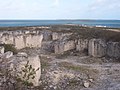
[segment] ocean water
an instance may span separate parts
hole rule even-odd
[[[0,20],[0,27],[7,27],[22,26],[34,26],[49,25],[55,25],[70,24],[76,24],[90,26],[106,27],[119,28],[120,28],[120,20]]]

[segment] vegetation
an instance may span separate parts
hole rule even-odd
[[[29,61],[27,61],[27,64],[23,67],[22,67],[20,72],[19,73],[18,75],[17,73],[17,80],[22,82],[23,85],[29,86],[33,86],[33,83],[28,80],[30,80],[35,78],[35,75],[36,73],[39,69],[40,68],[36,69],[31,66],[33,65],[29,65]],[[22,77],[21,78],[21,76],[22,76]]]
[[[5,90],[27,90],[32,88],[33,89],[37,87],[34,87],[33,83],[29,81],[35,78],[35,76],[36,72],[40,69],[38,68],[39,69],[35,69],[31,66],[33,65],[30,65],[28,61],[21,69],[21,71],[16,73],[16,69],[14,70],[9,68],[8,67],[7,63],[6,62],[2,62],[0,63],[4,65],[4,68],[1,67],[0,70],[0,76],[1,82],[0,80],[1,86],[0,84],[0,89]],[[15,74],[14,73],[15,70]]]
[[[50,59],[49,59],[46,57],[42,56],[41,58],[40,56],[41,64],[41,68],[44,69],[50,66],[49,61],[50,63]]]
[[[5,50],[5,52],[10,51],[14,52],[13,53],[13,54],[17,54],[17,49],[13,46],[15,45],[9,44],[1,44],[1,46],[4,46]]]
[[[83,73],[91,75],[92,73],[94,75],[98,73],[98,70],[89,68],[90,67],[85,66],[75,65],[69,62],[60,62],[59,65],[61,67],[63,67],[69,70],[77,71]]]

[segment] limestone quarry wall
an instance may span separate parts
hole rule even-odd
[[[91,40],[85,39],[80,39],[75,41],[73,40],[67,40],[69,41],[65,40],[66,41],[62,40],[64,41],[60,40],[62,41],[56,41],[56,43],[54,45],[54,52],[57,54],[64,53],[66,51],[73,50],[71,49],[76,49],[78,51],[83,52],[85,50],[87,51],[89,56],[98,57],[103,57],[107,56],[113,58],[120,58],[120,42],[106,42],[105,40],[101,39],[89,39]]]
[[[14,44],[17,49],[21,49],[26,47],[26,42],[24,40],[24,36],[22,35],[17,35],[19,36],[15,36],[14,39]]]
[[[14,36],[10,34],[3,34],[1,37],[1,42],[7,44],[14,44]]]
[[[94,57],[102,57],[106,55],[106,48],[107,46],[105,41],[100,39],[91,39],[89,42],[88,48],[89,46],[88,50],[88,54]]]
[[[48,41],[52,40],[52,32],[48,31],[43,31],[41,32],[43,35],[43,41]]]
[[[16,45],[14,46],[18,49],[21,49],[27,47],[41,47],[41,44],[43,39],[43,35],[41,34],[35,34],[35,31],[34,33],[30,33],[27,31],[25,32],[27,33],[24,32],[22,32],[14,31],[14,33],[10,33],[12,32],[5,34],[3,33],[0,38],[1,38],[0,41],[2,44],[11,44]],[[23,33],[26,33],[24,35]],[[19,34],[21,33],[23,34]]]
[[[110,57],[120,58],[120,42],[108,42],[107,45],[107,55]]]
[[[77,42],[76,46],[76,50],[82,52],[88,49],[88,45],[89,41],[88,39],[79,39]]]
[[[26,41],[26,47],[41,47],[43,36],[44,35],[32,35],[30,34],[25,37]]]
[[[118,42],[105,42],[105,40],[99,39],[91,39],[89,42],[88,52],[90,56],[96,57],[100,57],[107,56],[113,58],[120,58],[120,43]]]
[[[75,43],[76,42],[71,40],[69,41],[62,41],[64,42],[60,41],[57,41],[54,45],[54,52],[60,54],[60,53],[64,53],[66,51],[71,50],[76,48]]]

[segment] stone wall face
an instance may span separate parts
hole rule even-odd
[[[28,35],[24,38],[26,38],[26,47],[41,47],[42,39],[43,39],[43,35]]]
[[[26,42],[24,40],[24,36],[22,35],[18,35],[20,36],[15,36],[14,40],[15,38],[15,40],[14,44],[17,49],[21,49],[26,47]]]
[[[64,53],[64,44],[61,42],[56,42],[54,45],[54,51],[57,55],[58,54]]]
[[[88,52],[90,56],[97,57],[102,57],[106,55],[106,44],[104,40],[98,39],[91,39],[89,42],[88,48]]]
[[[88,51],[89,55],[95,57],[100,57],[107,56],[111,58],[120,58],[120,43],[118,42],[105,42],[104,40],[98,39],[91,39],[89,42]]]
[[[52,40],[56,40],[60,39],[61,34],[59,33],[54,32],[53,34],[52,32]]]
[[[20,33],[17,31],[16,30],[13,34],[12,32],[6,34],[2,33],[4,34],[0,37],[1,38],[0,42],[3,44],[11,44],[16,45],[14,46],[18,49],[21,49],[27,47],[41,47],[41,44],[43,39],[43,35],[41,34],[36,34],[34,33],[32,34],[27,31],[24,31],[28,33],[27,34],[23,34],[24,32],[21,34],[20,35],[21,31]]]
[[[69,41],[68,41],[64,43],[64,51],[66,51],[71,50],[76,48],[75,45],[75,41],[71,41],[73,40]]]
[[[1,38],[1,42],[7,44],[14,44],[14,36],[9,34],[4,35],[4,33]]]
[[[44,31],[42,32],[43,36],[43,41],[48,41],[52,40],[52,32],[48,31]]]
[[[88,44],[89,40],[85,39],[79,39],[76,46],[76,50],[82,52],[83,52],[83,51],[88,49]]]
[[[120,58],[120,43],[118,42],[108,42],[107,45],[107,56],[111,57]]]
[[[66,51],[71,50],[76,48],[75,45],[75,41],[71,41],[73,40],[69,41],[62,41],[64,42],[60,41],[57,41],[54,45],[54,52],[58,54],[63,53]]]

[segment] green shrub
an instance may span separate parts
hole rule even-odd
[[[21,73],[20,71],[19,74],[17,76],[17,81],[22,82],[23,85],[28,86],[33,86],[33,83],[28,80],[30,80],[35,78],[35,76],[36,72],[40,69],[38,68],[36,69],[32,67],[33,66],[29,64],[29,61],[27,61],[27,65],[26,63],[21,69]],[[22,76],[22,77],[21,78],[21,76]]]
[[[4,46],[5,50],[5,52],[10,51],[14,52],[13,53],[13,54],[17,54],[17,50],[14,45],[10,44],[3,44],[0,46]]]

